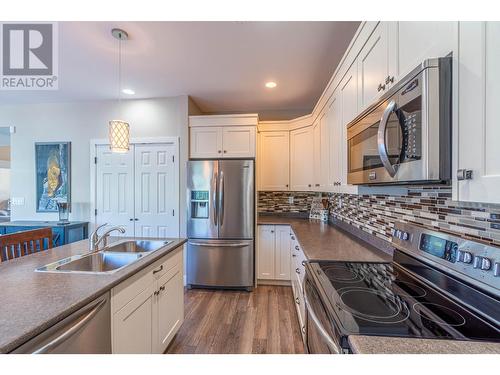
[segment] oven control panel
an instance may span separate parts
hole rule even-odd
[[[489,288],[500,292],[500,248],[449,234],[436,231],[408,223],[396,223],[392,231],[393,243],[398,249],[420,259],[429,261],[445,271],[461,275],[485,285]]]

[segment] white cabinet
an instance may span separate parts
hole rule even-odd
[[[389,60],[394,58],[395,54],[394,48],[390,49],[388,44],[389,38],[389,23],[385,22],[381,22],[373,32],[362,49],[358,57],[359,97],[361,111],[370,105],[387,90],[390,82],[385,80],[389,77],[393,77],[395,73],[389,70],[393,63]]]
[[[256,128],[252,126],[246,127],[241,126],[237,127],[223,127],[223,134],[222,142],[223,148],[223,158],[230,158],[255,157],[256,151]]]
[[[412,21],[402,21],[397,23],[397,42],[398,46],[397,75],[396,80],[405,76],[426,59],[446,56],[451,52],[456,50],[458,39],[458,22],[452,22],[434,21],[430,22]]]
[[[313,131],[313,149],[312,147],[313,155],[313,182],[314,182],[312,190],[319,190],[320,186],[321,172],[321,131],[320,122],[318,118],[313,125],[312,133]]]
[[[339,91],[338,96],[340,100],[341,109],[341,119],[343,126],[347,126],[347,124],[353,120],[359,113],[358,90],[358,66],[355,62],[346,73],[339,85]]]
[[[123,354],[152,353],[163,353],[183,322],[184,316],[183,271],[183,251],[175,249],[173,253],[167,255],[142,271],[126,280],[111,290],[112,297],[111,302],[112,308],[112,352]]]
[[[497,109],[500,102],[500,50],[498,42],[500,38],[500,22],[460,22],[459,68],[458,139],[458,169],[472,170],[472,179],[468,180],[458,181],[455,174],[453,183],[457,184],[457,200],[494,203],[500,203],[500,148],[498,144],[500,137],[500,127],[498,121]]]
[[[199,159],[208,158],[232,158],[255,157],[256,137],[256,129],[252,126],[237,126],[233,127],[230,126],[226,127],[190,127],[190,157]]]
[[[179,329],[183,321],[184,311],[183,272],[182,264],[178,263],[157,280],[157,284],[158,288],[156,302],[153,307],[153,326],[157,328],[153,333],[153,345],[154,353],[163,353],[172,339]]]
[[[291,259],[290,246],[290,227],[281,225],[258,225],[258,232],[257,245],[258,253],[258,270],[257,272],[259,280],[290,280]]]
[[[259,156],[258,160],[259,180],[259,190],[264,191],[284,191],[289,190],[289,157],[290,153],[289,144],[289,131],[272,131],[268,132],[260,132],[259,137]]]
[[[136,296],[120,310],[112,316],[113,325],[112,329],[113,335],[112,349],[113,353],[128,354],[147,354],[152,353],[152,343],[153,345],[152,335],[153,331],[152,327],[153,297],[153,285],[151,284]]]
[[[313,126],[313,159],[314,167],[313,165],[314,183],[313,190],[318,191],[326,191],[328,187],[330,168],[330,155],[329,132],[328,121],[327,117],[328,113],[326,111],[319,115],[317,120]]]
[[[218,115],[196,116],[189,116],[189,157],[198,159],[217,158],[255,158],[256,152],[256,128],[258,121],[258,114],[242,114],[240,115]]]
[[[294,130],[290,132],[290,152],[291,174],[291,181],[290,185],[292,191],[308,191],[312,190],[314,177],[313,162],[313,132],[310,126],[305,128]]]
[[[195,158],[213,158],[222,156],[223,140],[223,134],[222,127],[192,127],[190,130],[190,157]]]
[[[265,280],[274,279],[275,269],[275,229],[273,225],[259,225],[258,228],[257,249],[258,251],[258,279]]]
[[[330,170],[328,187],[330,191],[335,191],[337,187],[341,184],[343,176],[344,152],[345,147],[343,147],[344,142],[342,128],[342,116],[341,99],[334,95],[332,102],[327,109],[327,117],[328,125],[330,132]]]

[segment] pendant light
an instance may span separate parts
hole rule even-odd
[[[129,151],[130,133],[130,128],[129,123],[123,120],[111,120],[109,123],[109,138],[110,148],[112,152],[121,153],[125,153]],[[119,110],[121,110],[121,64],[122,60],[121,53],[121,45],[122,41],[128,40],[128,34],[124,30],[115,28],[111,32],[114,38],[118,39],[119,44],[118,73],[118,82],[119,80],[118,88],[119,92],[118,96],[119,102]]]

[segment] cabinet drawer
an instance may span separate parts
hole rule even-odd
[[[161,258],[148,267],[127,279],[112,289],[112,313],[119,311],[124,306],[146,289],[149,288],[152,283],[178,264],[182,261],[183,250],[177,249]]]
[[[294,298],[294,303],[296,307],[300,330],[304,339],[305,316],[305,303],[303,297],[302,289],[297,277],[292,275],[292,287]]]

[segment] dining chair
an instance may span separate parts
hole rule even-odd
[[[10,234],[0,235],[0,261],[3,262],[24,256],[47,250],[52,248],[52,228],[42,228],[38,229],[25,231]]]

